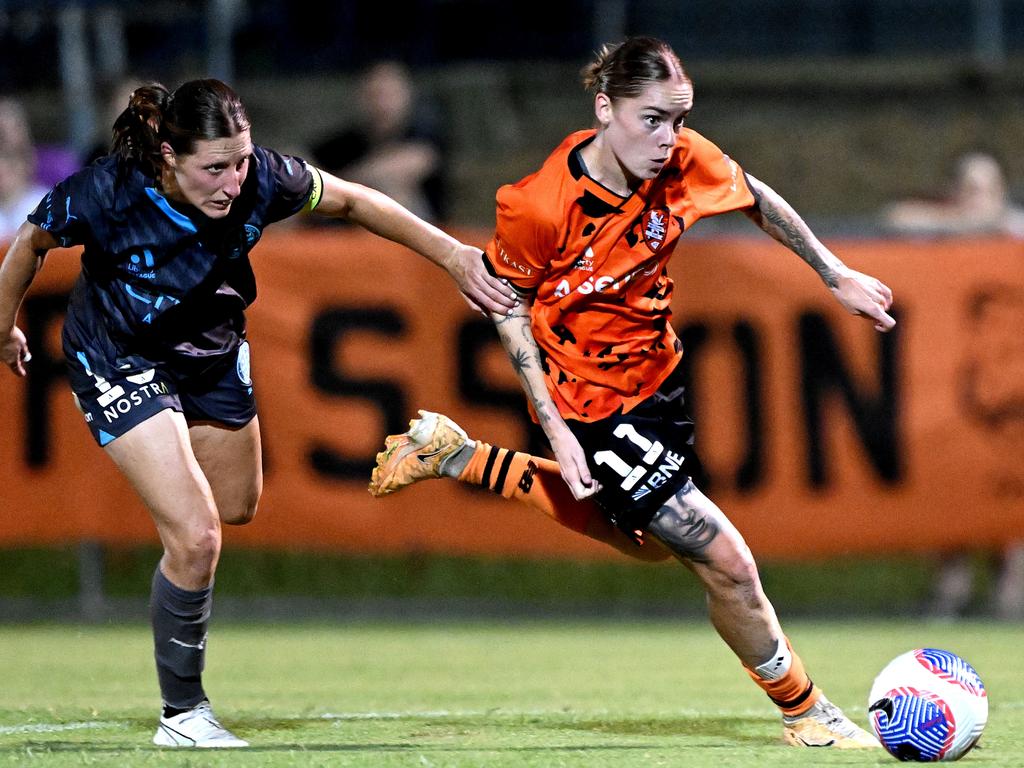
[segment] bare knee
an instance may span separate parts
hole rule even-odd
[[[760,582],[757,566],[749,549],[743,542],[729,548],[707,563],[705,580],[710,588],[748,593],[755,591],[760,591]]]
[[[761,584],[757,567],[748,547],[741,540],[739,545],[694,569],[704,585],[709,601],[742,605],[748,610],[759,611],[764,610],[768,603]]]
[[[192,526],[185,530],[179,532],[169,540],[165,541],[164,571],[171,581],[185,587],[198,588],[208,585],[213,579],[221,548],[221,531],[219,525],[215,519],[206,523]]]
[[[220,509],[221,520],[226,524],[233,525],[244,525],[252,521],[256,514],[261,493],[259,488],[254,488],[242,498],[233,501]]]
[[[232,514],[222,517],[225,524],[236,526],[246,525],[254,519],[257,509],[257,504],[255,503],[240,508]]]
[[[256,478],[237,498],[221,501],[218,506],[221,521],[229,525],[244,525],[252,520],[256,515],[256,509],[259,505],[259,499],[263,491],[263,483],[262,478]]]

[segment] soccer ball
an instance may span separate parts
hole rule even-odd
[[[877,676],[869,694],[868,707],[871,727],[884,748],[899,760],[923,762],[957,760],[975,746],[987,722],[988,700],[984,686],[976,671],[960,656],[944,650],[925,648],[910,651],[893,659]]]

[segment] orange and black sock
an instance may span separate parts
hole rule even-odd
[[[557,462],[477,441],[468,463],[458,478],[462,482],[482,486],[506,498],[521,501],[551,517],[562,525],[581,533],[586,533],[591,517],[598,513],[593,502],[588,500],[580,501],[575,499],[562,477]]]
[[[780,709],[784,715],[793,717],[805,714],[816,702],[822,693],[808,676],[801,658],[793,651],[788,639],[784,637],[785,649],[781,643],[775,657],[754,670],[744,667],[754,681]],[[772,664],[782,665],[776,670],[772,670]]]
[[[642,546],[613,526],[592,499],[577,500],[562,477],[557,462],[494,446],[478,441],[470,458],[458,478],[462,482],[485,487],[506,498],[520,501],[542,512],[563,526],[613,547],[629,557],[648,562],[662,561],[671,558],[671,552],[653,542],[644,542]]]

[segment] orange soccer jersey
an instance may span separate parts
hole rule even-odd
[[[594,130],[573,133],[550,155],[540,170],[515,184],[501,187],[497,194],[497,229],[486,251],[494,271],[521,290],[535,294],[531,321],[532,331],[545,356],[548,387],[562,416],[587,422],[605,418],[621,408],[626,411],[651,395],[671,372],[683,351],[669,320],[673,285],[666,266],[681,234],[701,218],[751,206],[755,203],[741,168],[711,142],[692,130],[683,129],[664,168],[656,178],[644,182],[634,194],[623,199],[588,176],[577,151],[594,137]]]

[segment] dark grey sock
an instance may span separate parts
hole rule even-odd
[[[164,705],[177,711],[191,709],[206,698],[200,677],[204,667],[207,627],[212,605],[212,586],[196,591],[185,590],[171,583],[157,566],[152,585],[150,612],[155,646],[155,656],[159,683]]]

